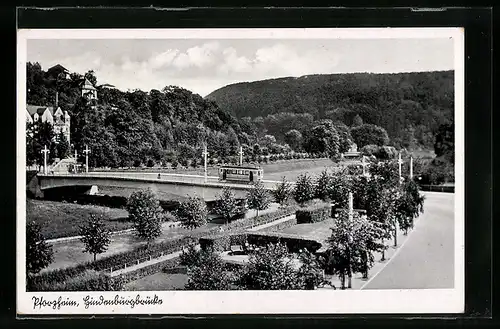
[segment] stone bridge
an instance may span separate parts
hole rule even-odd
[[[194,175],[166,174],[163,172],[159,178],[157,173],[135,173],[113,172],[93,172],[89,173],[70,174],[66,173],[45,174],[38,174],[36,177],[37,182],[32,181],[28,183],[28,190],[39,196],[43,196],[43,192],[52,189],[67,187],[86,187],[90,190],[92,186],[102,187],[106,186],[110,187],[129,188],[135,189],[150,188],[160,195],[164,192],[169,195],[174,195],[182,198],[195,194],[203,198],[207,201],[213,201],[221,191],[223,187],[231,187],[237,199],[245,196],[248,191],[254,187],[250,184],[222,182],[218,181],[217,177],[208,177],[207,182],[204,182],[204,176]],[[263,181],[265,187],[270,190],[275,186],[276,182],[272,181]]]

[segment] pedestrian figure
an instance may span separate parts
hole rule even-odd
[[[162,178],[161,177],[161,174],[159,172],[158,174],[158,179]]]

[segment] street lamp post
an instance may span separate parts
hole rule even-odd
[[[410,179],[413,179],[413,157],[410,157]]]
[[[48,147],[45,145],[43,150],[41,150],[41,153],[44,153],[44,174],[47,175],[47,156],[50,152],[50,150],[46,148]]]
[[[86,173],[88,173],[88,157],[90,152],[91,154],[91,150],[87,147],[89,146],[87,144],[86,147],[84,151],[83,151],[86,155]]]
[[[203,154],[204,160],[204,181],[206,184],[207,180],[207,157],[209,154],[207,150],[207,147],[205,143],[204,148]]]
[[[243,160],[243,153],[242,146],[240,146],[239,154],[240,158],[240,166],[242,166]]]
[[[399,181],[401,185],[402,173],[402,164],[403,162],[401,158],[401,151],[399,154],[398,164],[399,166]]]

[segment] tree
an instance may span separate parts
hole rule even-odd
[[[54,258],[53,255],[53,250],[51,245],[47,244],[44,237],[41,233],[41,228],[36,222],[32,221],[27,224],[26,229],[26,269],[28,273],[35,274],[39,272],[44,268],[51,264]]]
[[[205,201],[199,197],[193,196],[189,196],[186,200],[182,201],[175,213],[176,218],[181,222],[183,226],[189,229],[192,229],[203,226],[207,223],[208,213],[207,207]]]
[[[329,122],[320,124],[314,127],[311,131],[306,134],[304,141],[304,150],[309,153],[316,154],[321,154],[326,153],[328,156],[333,157],[337,156],[339,154],[339,150],[340,142],[338,133],[331,122],[330,120]]]
[[[97,83],[97,79],[94,71],[92,70],[90,70],[86,72],[84,76],[85,78],[86,79],[95,87]]]
[[[147,241],[147,248],[153,240],[160,236],[162,231],[163,211],[158,200],[150,188],[133,192],[127,201],[127,210],[130,218],[134,225],[135,231],[138,237]]]
[[[453,162],[454,160],[454,123],[446,124],[440,126],[435,138],[434,149],[437,157],[441,157],[444,156],[448,161]]]
[[[294,258],[289,254],[285,245],[279,244],[268,244],[266,247],[251,255],[248,263],[245,267],[239,279],[239,285],[249,290],[289,290],[300,289],[301,282],[294,267]]]
[[[293,129],[288,131],[285,135],[285,142],[295,151],[300,151],[303,141],[303,137],[301,133],[297,130]]]
[[[306,174],[301,174],[297,179],[293,193],[294,200],[299,204],[303,205],[314,198],[315,190],[314,184],[310,176]]]
[[[347,207],[348,198],[348,194],[351,189],[351,183],[349,177],[343,170],[342,172],[337,172],[330,175],[329,181],[328,196],[332,203],[337,207]]]
[[[425,198],[424,196],[420,194],[418,186],[413,180],[407,180],[402,187],[402,193],[400,193],[399,197],[396,201],[395,210],[399,225],[401,229],[405,231],[405,235],[407,233],[408,229],[413,228],[413,224],[414,220],[419,214],[423,212],[423,206]]]
[[[389,140],[387,132],[384,128],[371,124],[364,124],[357,127],[353,127],[351,130],[351,134],[353,138],[355,143],[357,144],[358,148],[362,148],[363,146],[372,144],[380,146],[386,145]]]
[[[268,208],[271,202],[270,197],[268,192],[261,181],[257,181],[252,189],[250,189],[247,195],[247,199],[248,205],[250,209],[255,209],[257,217],[259,214],[259,210],[264,210]]]
[[[352,143],[352,137],[348,126],[341,122],[335,122],[334,126],[338,133],[339,137],[339,153],[343,153],[347,152],[350,148]]]
[[[95,262],[96,260],[96,256],[106,251],[108,246],[110,242],[110,232],[106,228],[102,216],[96,216],[95,214],[91,214],[86,224],[80,226],[80,235],[82,236],[80,240],[84,243],[85,247],[84,252],[88,252],[92,254]]]
[[[209,251],[202,250],[196,252],[200,255],[198,255],[192,265],[188,265],[188,281],[184,288],[187,290],[229,290],[232,279],[225,269],[225,265],[223,260],[220,255],[209,250]]]
[[[238,211],[237,206],[237,202],[231,188],[227,187],[224,187],[216,202],[214,210],[216,214],[222,216],[226,224],[236,215]]]
[[[321,172],[316,181],[315,188],[315,198],[322,199],[320,200],[326,201],[328,200],[330,195],[329,190],[331,187],[331,176],[327,170],[326,169]]]
[[[351,288],[351,279],[354,272],[362,271],[366,273],[373,264],[373,251],[378,250],[381,246],[375,242],[380,238],[380,230],[364,216],[360,216],[356,211],[350,217],[347,210],[341,210],[338,215],[331,230],[332,234],[328,240],[329,244],[329,248],[327,253],[329,256],[328,271],[338,274],[341,280],[341,289],[345,289],[345,282],[346,276],[349,280],[347,288]]]
[[[356,114],[356,116],[354,117],[352,126],[354,127],[358,127],[363,125],[363,119],[358,115],[360,114]]]
[[[307,250],[302,250],[298,255],[298,259],[301,264],[297,272],[297,276],[301,282],[302,288],[308,290],[313,290],[319,286],[327,283],[325,279],[324,271],[315,255]]]
[[[57,137],[57,141],[58,141],[56,148],[58,157],[61,159],[62,159],[66,158],[69,153],[70,149],[70,146],[65,135],[64,136],[63,132],[60,132]]]
[[[34,144],[34,148],[37,155],[37,164],[44,164],[44,154],[41,153],[41,151],[46,145],[50,152],[47,157],[48,164],[52,163],[55,157],[55,143],[53,142],[54,138],[54,133],[52,124],[49,122],[45,122],[41,123],[37,123],[36,125],[34,139],[35,139]]]
[[[26,122],[26,162],[27,166],[31,166],[37,162],[38,156],[36,152],[39,151],[36,145],[35,144],[35,125],[29,122]]]
[[[280,204],[282,207],[288,201],[290,197],[293,192],[293,187],[291,183],[287,181],[286,177],[284,175],[281,182],[276,184],[275,188],[272,192],[273,195],[276,202]]]

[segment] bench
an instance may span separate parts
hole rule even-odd
[[[242,246],[240,245],[234,245],[230,247],[231,252],[233,253],[238,252],[242,252],[244,251]]]

